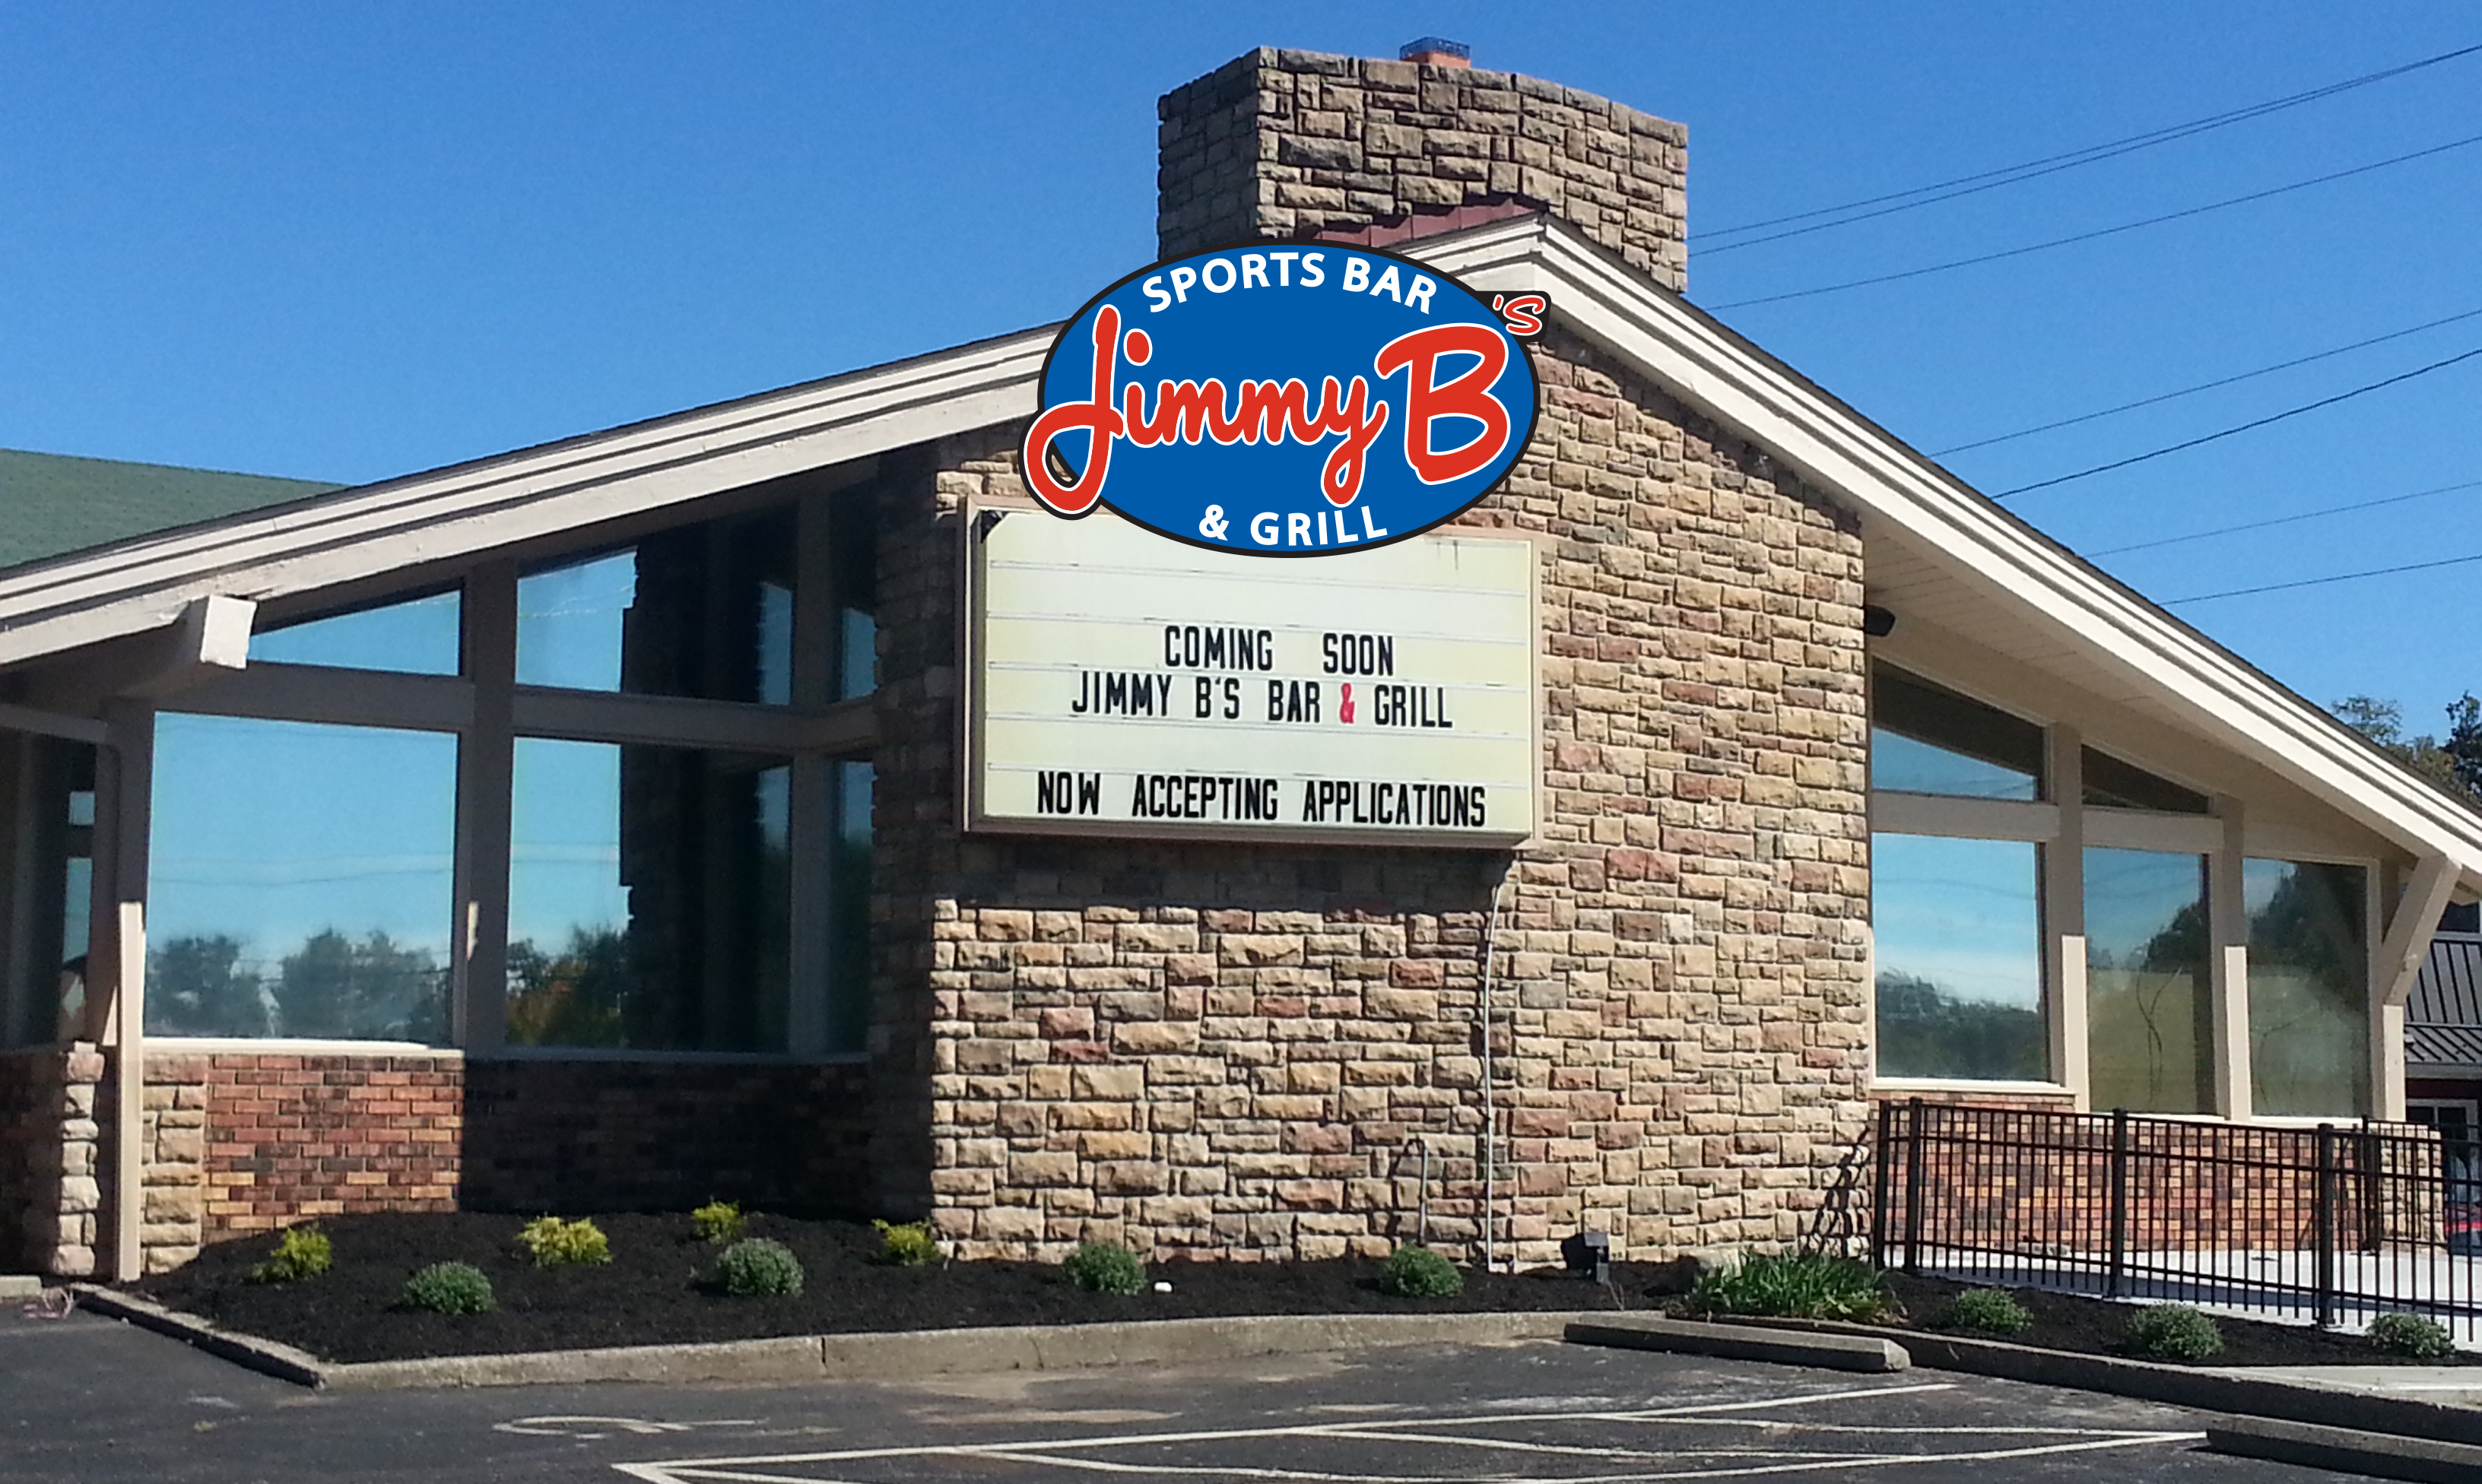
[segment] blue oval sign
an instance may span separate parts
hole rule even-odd
[[[1438,271],[1370,248],[1307,242],[1242,245],[1159,263],[1122,279],[1088,303],[1056,339],[1043,369],[1041,409],[1022,447],[1024,475],[1038,501],[1071,519],[1104,506],[1169,537],[1216,549],[1277,557],[1333,556],[1403,539],[1446,521],[1491,491],[1523,453],[1538,415],[1538,384],[1523,338],[1540,328],[1545,300],[1537,294],[1487,302]]]

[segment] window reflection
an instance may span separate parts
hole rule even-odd
[[[2043,1013],[2039,855],[2034,844],[1882,834],[1872,841],[1872,904],[1879,1072],[1883,1077],[2039,1080],[2047,1076],[2047,1033]]]
[[[2365,914],[2366,873],[2362,867],[2253,859],[2245,862],[2244,892],[2248,914],[2249,1011],[2254,1109],[2260,1114],[2358,1117],[2369,1105],[2369,1061]]]
[[[871,1017],[870,905],[874,767],[865,761],[836,764],[836,833],[831,881],[830,1045],[834,1051],[863,1050]]]
[[[2176,1113],[2211,1111],[2213,1106],[2210,942],[2205,857],[2131,849],[2092,847],[2084,851],[2092,1103],[2096,1107]]]
[[[448,1032],[449,931],[457,744],[452,735],[360,727],[165,714],[157,717],[148,894],[146,1030],[165,1035],[268,1036],[444,1041]]]
[[[0,751],[0,797],[14,794],[16,879],[9,910],[14,930],[0,930],[0,944],[7,945],[6,981],[0,991],[0,1047],[32,1045],[74,1039],[86,1034],[86,964],[91,898],[95,752],[89,744],[45,737],[9,736]]]
[[[271,662],[439,675],[460,674],[462,594],[453,590],[406,601],[272,628],[251,636],[248,658],[254,663]]]
[[[699,524],[648,536],[631,548],[529,574],[519,580],[516,677],[520,684],[781,705],[791,701],[795,522],[790,510]]]
[[[783,759],[670,747],[523,739],[515,742],[506,1021],[510,1044],[683,1051],[784,1051],[789,979],[789,767]]]
[[[1880,790],[1999,799],[2034,800],[2043,796],[2044,737],[2038,726],[1889,666],[1873,665],[1871,694],[1871,787]]]

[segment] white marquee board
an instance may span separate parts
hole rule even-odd
[[[1535,828],[1538,742],[1533,547],[1522,539],[1431,535],[1355,555],[1283,560],[1229,555],[1170,541],[1102,511],[1073,522],[1035,510],[980,510],[969,523],[968,740],[965,789],[969,829],[1225,840],[1312,839],[1431,846],[1505,846],[1527,839]]]

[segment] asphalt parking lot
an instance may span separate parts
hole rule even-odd
[[[2150,1404],[1933,1371],[1865,1376],[1551,1344],[1400,1350],[1210,1365],[823,1386],[612,1385],[357,1393],[315,1393],[234,1367],[171,1341],[84,1314],[47,1322],[12,1315],[0,1320],[0,1477],[86,1484],[410,1479],[885,1484],[966,1478],[993,1484],[1221,1480],[1349,1484],[1439,1484],[1516,1479],[1602,1484],[1680,1479],[1885,1480],[1887,1484],[1989,1484],[1993,1481],[2240,1481],[2297,1484],[2348,1476],[2202,1452],[2197,1416]]]

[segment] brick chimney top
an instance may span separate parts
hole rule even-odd
[[[1426,65],[1465,68],[1471,67],[1471,50],[1468,44],[1436,36],[1424,36],[1403,45],[1398,51],[1398,60]]]

